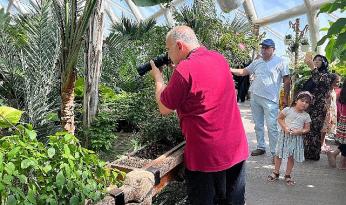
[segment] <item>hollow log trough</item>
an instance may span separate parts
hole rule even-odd
[[[172,181],[176,179],[178,172],[182,165],[183,159],[183,151],[185,142],[182,142],[164,154],[153,160],[146,160],[141,167],[137,167],[125,165],[120,162],[131,156],[126,156],[115,161],[110,164],[110,168],[115,168],[125,172],[126,175],[123,186],[116,188],[109,187],[107,196],[104,199],[97,203],[97,205],[152,205],[152,197],[159,193],[162,189]]]

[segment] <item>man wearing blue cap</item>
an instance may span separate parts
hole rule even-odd
[[[255,129],[257,141],[257,148],[251,152],[252,157],[265,154],[264,123],[264,119],[266,119],[266,124],[268,129],[268,133],[270,152],[274,158],[275,148],[278,134],[277,119],[279,108],[279,95],[281,83],[284,82],[285,97],[283,101],[284,107],[287,106],[290,87],[290,83],[289,70],[283,59],[274,55],[275,47],[275,42],[271,39],[265,39],[261,44],[261,58],[255,60],[247,67],[243,69],[230,69],[234,75],[243,76],[253,74],[254,78],[250,88],[251,97],[250,101],[253,118],[255,125]]]

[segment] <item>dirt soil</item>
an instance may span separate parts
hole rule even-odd
[[[147,159],[152,159],[152,160],[157,158],[163,154],[171,149],[179,143],[173,144],[167,145],[169,144],[154,143],[156,144],[151,144],[136,152],[134,156],[137,157]]]
[[[119,165],[131,167],[137,168],[141,168],[153,160],[148,159],[144,159],[136,157],[131,157],[131,156],[129,157],[125,157],[117,162],[116,164]]]
[[[153,205],[188,205],[191,203],[188,203],[187,199],[187,195],[185,183],[183,182],[178,182],[174,181],[168,185],[157,195],[153,198]]]

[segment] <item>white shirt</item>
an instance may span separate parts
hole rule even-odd
[[[279,101],[279,95],[281,84],[283,81],[283,77],[289,75],[289,70],[287,65],[285,64],[283,59],[274,55],[269,61],[264,61],[263,59],[259,59],[252,62],[249,66],[245,68],[250,74],[254,74],[254,79],[250,87],[250,91],[251,93],[270,100],[276,103],[280,102]]]

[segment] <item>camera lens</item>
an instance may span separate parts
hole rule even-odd
[[[168,56],[168,53],[167,53],[160,55],[154,58],[153,60],[156,66],[159,67],[164,66],[162,65],[167,65],[171,62]],[[137,70],[140,76],[142,76],[146,74],[146,73],[152,69],[150,63],[151,62],[148,62],[144,64],[137,67]]]

